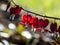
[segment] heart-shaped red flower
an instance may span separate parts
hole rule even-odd
[[[30,25],[29,23],[30,26],[35,28],[38,27],[38,18],[33,16],[30,17],[32,17],[30,21]]]
[[[39,19],[39,20],[38,22],[39,26],[43,27],[44,23],[43,19]]]
[[[33,21],[32,26],[34,27],[38,27],[38,18],[35,18]]]
[[[12,7],[10,9],[10,14],[15,14],[15,9],[16,8]]]
[[[46,18],[44,21],[44,27],[43,25],[44,29],[47,25],[48,27],[49,22],[48,18],[47,20]]]
[[[49,20],[48,19],[42,20],[44,19],[40,19],[38,22],[39,26],[44,28],[49,24]]]
[[[33,15],[32,18],[30,22],[32,24],[34,21],[35,17]]]
[[[35,18],[33,15],[29,25],[32,27],[33,27],[33,23]]]
[[[21,12],[21,8],[18,6],[16,6],[15,9],[15,14],[17,15]]]
[[[22,21],[25,23],[30,23],[31,19],[32,21],[32,16],[27,14],[22,14]]]
[[[27,15],[27,23],[30,23],[31,19],[32,21],[32,16],[31,15]]]
[[[57,31],[57,23],[55,22],[53,23],[51,23],[50,28],[52,32]]]
[[[18,6],[14,7],[11,7],[10,9],[10,13],[13,14],[17,15],[21,12],[21,8]]]
[[[27,14],[22,14],[22,22],[25,23],[27,22]]]

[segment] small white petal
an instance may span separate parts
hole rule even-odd
[[[0,45],[4,45],[1,43],[0,41]]]
[[[6,45],[9,45],[8,41],[4,40],[1,41]]]
[[[3,24],[0,24],[0,31],[3,31],[5,28]]]
[[[16,25],[12,23],[11,22],[8,26],[9,29],[14,29],[12,30],[16,29]]]
[[[35,38],[39,38],[40,36],[40,35],[35,33],[34,36]]]
[[[7,7],[7,5],[6,4],[2,4],[0,8],[1,8],[1,10],[5,11]]]
[[[0,32],[0,36],[7,38],[9,38],[10,35],[6,33],[2,32]]]
[[[27,39],[31,39],[32,37],[31,33],[27,31],[24,31],[20,34],[23,34],[21,35],[27,38]]]
[[[50,42],[52,40],[49,38],[44,36],[43,39],[45,42]]]

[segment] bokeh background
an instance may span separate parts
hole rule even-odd
[[[1,42],[3,41],[7,42],[6,41],[8,42],[4,44],[7,45],[60,45],[60,34],[56,32],[52,33],[47,32],[49,31],[43,31],[46,29],[42,29],[38,31],[36,31],[37,29],[34,28],[29,26],[28,24],[23,24],[21,21],[21,17],[23,13],[28,13],[23,10],[22,11],[19,15],[21,16],[16,20],[14,21],[10,21],[7,17],[11,16],[10,15],[9,8],[7,12],[6,13],[6,8],[9,1],[10,1],[12,0],[0,0],[0,45],[2,45]],[[60,18],[60,0],[13,0],[16,4],[20,6],[29,11],[34,12],[38,14],[40,14],[44,16],[48,16],[53,17]],[[49,22],[50,21],[48,26],[45,28],[50,31],[50,24],[55,21],[58,23],[57,29],[60,24],[60,20],[49,19],[48,17]],[[10,8],[13,7],[15,7],[15,5],[11,2],[11,4]],[[43,17],[37,16],[39,19]],[[36,15],[32,14],[30,14],[34,16]],[[43,19],[45,19],[44,17]],[[35,29],[35,32],[34,31]]]

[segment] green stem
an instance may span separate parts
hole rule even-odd
[[[12,0],[11,1],[16,7],[17,4]]]
[[[30,39],[29,39],[26,44],[27,45],[29,45]]]

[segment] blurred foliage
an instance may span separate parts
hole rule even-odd
[[[17,30],[16,30],[19,34],[24,30],[24,26],[21,24],[20,23],[17,27]]]
[[[3,31],[9,34],[12,32],[7,28],[4,30]]]

